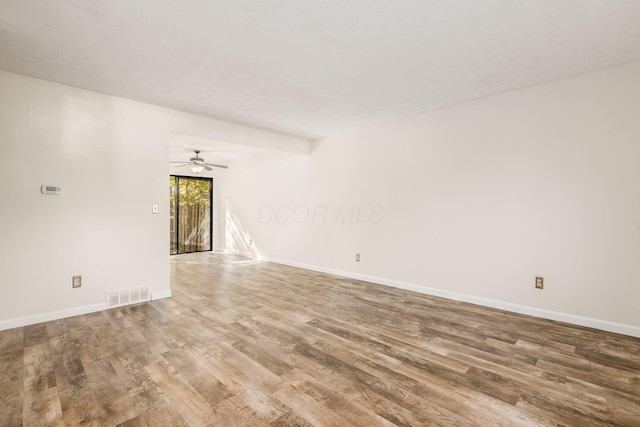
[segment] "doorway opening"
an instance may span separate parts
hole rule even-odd
[[[170,175],[170,255],[212,250],[212,210],[213,178]]]

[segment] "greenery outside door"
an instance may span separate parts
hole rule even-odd
[[[212,178],[178,176],[170,175],[170,254],[178,254],[202,251],[212,251]]]

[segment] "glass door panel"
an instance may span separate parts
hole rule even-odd
[[[172,176],[173,180],[170,184],[171,194],[173,198],[171,213],[171,254],[204,251],[212,250],[211,238],[212,222],[211,216],[212,206],[212,178],[203,178]]]

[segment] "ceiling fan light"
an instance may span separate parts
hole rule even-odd
[[[197,174],[203,171],[204,170],[204,166],[200,165],[194,165],[190,167],[192,172]]]

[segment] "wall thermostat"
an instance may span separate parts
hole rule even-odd
[[[41,188],[41,193],[43,194],[52,195],[56,195],[60,194],[61,190],[61,188],[57,186],[53,185],[42,185]]]

